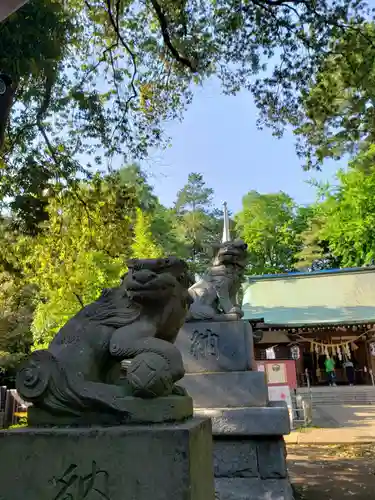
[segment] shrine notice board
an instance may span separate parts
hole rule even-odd
[[[296,389],[297,385],[296,364],[294,360],[263,360],[259,361],[256,361],[258,371],[264,371],[266,376],[268,386],[287,386],[291,389]]]

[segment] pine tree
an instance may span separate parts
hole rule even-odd
[[[206,269],[211,259],[211,244],[220,242],[220,232],[222,225],[218,224],[217,215],[217,210],[212,210],[213,189],[207,187],[202,175],[198,173],[190,173],[188,177],[188,182],[177,194],[177,198],[174,206],[180,238],[184,241],[191,268],[193,272],[200,274]]]

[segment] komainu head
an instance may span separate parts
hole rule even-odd
[[[240,239],[220,244],[215,247],[216,253],[213,262],[213,266],[224,265],[232,265],[244,269],[247,264],[247,251],[248,245],[243,241]]]
[[[186,262],[176,257],[166,257],[168,258],[150,259],[131,259],[128,263],[128,272],[124,279],[123,284],[126,289],[128,295],[131,300],[142,303],[146,301],[161,302],[178,293],[182,293],[188,301],[187,291],[192,282]]]

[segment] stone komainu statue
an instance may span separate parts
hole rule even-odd
[[[174,394],[183,394],[183,390],[174,384],[185,375],[181,354],[173,344],[183,323],[191,301],[187,290],[191,282],[186,263],[177,257],[142,260],[135,259],[129,262],[129,270],[119,287],[105,290],[97,301],[85,307],[66,323],[52,341],[48,349],[36,351],[21,365],[16,381],[17,390],[23,399],[34,404],[30,410],[57,417],[62,416],[81,417],[100,413],[115,416],[119,421],[131,418],[129,411],[129,401],[135,398],[152,398]],[[124,360],[131,360],[125,377],[121,378],[120,364]]]
[[[193,302],[192,303],[187,317],[187,321],[205,320],[217,321],[238,320],[243,316],[243,312],[237,302],[237,296],[241,287],[247,262],[247,244],[240,240],[223,243],[216,247],[216,253],[212,265],[200,280],[190,287],[189,292]]]

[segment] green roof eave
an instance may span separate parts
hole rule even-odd
[[[281,325],[309,325],[326,324],[336,325],[370,323],[375,321],[375,268],[356,268],[351,270],[342,270],[331,272],[295,273],[250,279],[244,283],[242,307],[244,311],[244,319],[249,320],[256,318],[263,317],[266,324]]]
[[[283,273],[273,274],[251,275],[246,275],[244,284],[246,287],[246,283],[257,281],[272,280],[305,278],[329,275],[339,275],[357,273],[364,273],[375,272],[375,266],[370,266],[366,267],[347,268],[337,269],[333,269],[305,272],[297,272]]]

